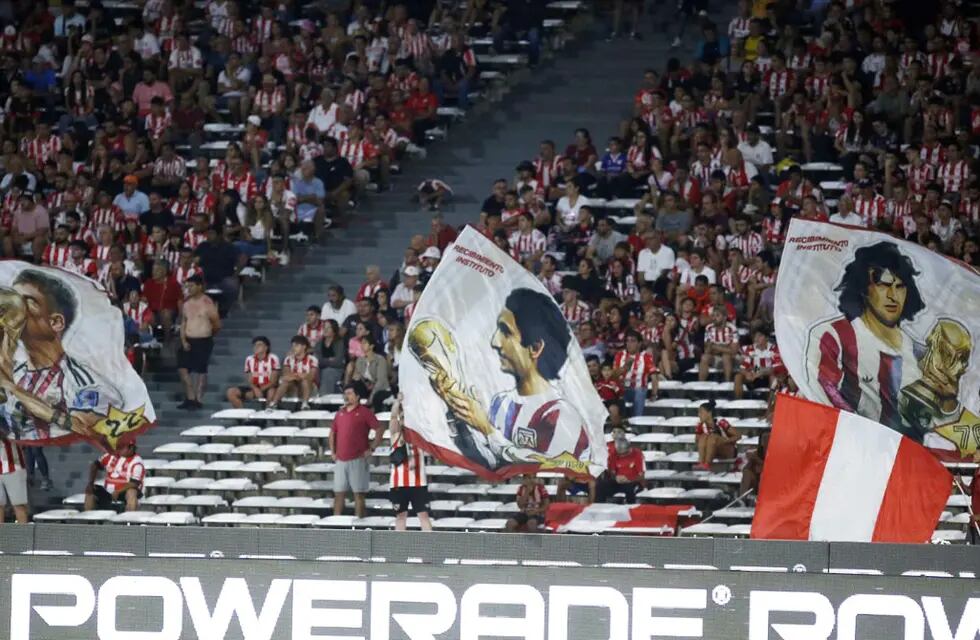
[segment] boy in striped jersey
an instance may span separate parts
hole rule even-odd
[[[392,453],[392,463],[389,482],[392,503],[396,514],[395,531],[405,531],[410,505],[418,517],[420,526],[423,531],[432,531],[432,526],[429,514],[429,499],[424,453],[415,446],[407,442],[403,428],[402,394],[399,394],[392,406],[389,425]],[[401,462],[396,464],[395,452],[404,446],[405,456]]]

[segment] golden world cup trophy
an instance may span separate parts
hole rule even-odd
[[[12,378],[14,357],[26,320],[26,305],[22,296],[14,290],[6,287],[0,287],[0,368],[5,374],[7,378]],[[7,396],[4,390],[0,388],[0,403],[6,402]]]
[[[451,390],[463,390],[461,367],[457,345],[451,331],[436,319],[426,318],[416,323],[408,335],[409,348],[429,376],[430,383],[438,395],[445,400]]]

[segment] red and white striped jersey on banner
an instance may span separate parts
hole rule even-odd
[[[145,468],[142,458],[138,455],[127,457],[108,454],[104,454],[99,461],[99,465],[105,469],[105,488],[108,492],[112,493],[128,483],[132,482],[137,488],[141,487],[145,476]]]
[[[709,325],[705,330],[705,345],[710,344],[729,345],[738,342],[738,332],[735,324],[729,322],[720,326],[713,324]]]
[[[391,443],[392,448],[396,448],[404,444],[406,447],[407,457],[401,465],[392,465],[389,481],[390,488],[415,487],[427,486],[427,480],[424,456],[422,451],[404,440],[404,433],[399,433]]]
[[[279,371],[280,367],[280,363],[278,357],[274,354],[269,353],[265,358],[258,358],[254,354],[247,357],[244,366],[244,372],[249,374],[249,378],[252,385],[259,387],[265,386],[271,383],[271,377],[273,372]]]
[[[591,309],[589,305],[583,301],[579,300],[574,305],[570,306],[563,302],[560,306],[561,312],[567,323],[574,328],[582,322],[588,321],[591,317]]]
[[[911,543],[929,542],[950,495],[952,476],[925,447],[891,429],[871,420],[827,406],[784,395],[777,398],[763,476],[751,532],[751,538],[798,540]]]
[[[923,163],[917,167],[911,164],[906,166],[904,170],[906,175],[908,188],[911,193],[918,194],[924,194],[928,185],[935,179],[935,168],[929,164]]]
[[[11,473],[20,469],[25,469],[25,464],[22,449],[17,445],[5,438],[0,438],[0,475]]]
[[[319,321],[316,325],[312,326],[305,322],[301,324],[297,331],[297,335],[307,338],[311,345],[315,345],[322,340],[324,331],[324,321]]]
[[[64,267],[68,262],[70,258],[70,247],[67,245],[61,246],[52,243],[45,247],[42,257],[42,263],[48,265],[59,267]]]
[[[955,162],[947,162],[939,166],[937,176],[941,183],[945,192],[949,192],[958,193],[969,180],[969,164],[963,160]]]
[[[532,229],[529,233],[525,234],[520,232],[516,232],[511,235],[509,241],[513,250],[515,250],[520,260],[525,260],[545,250],[546,242],[546,238],[542,232],[537,229]]]
[[[297,358],[290,354],[283,359],[283,368],[297,374],[307,374],[318,369],[318,361],[315,356],[308,354],[302,358]]]
[[[616,353],[614,360],[614,367],[618,369],[626,366],[627,362],[633,361],[623,375],[622,381],[625,388],[646,388],[652,375],[657,374],[657,368],[654,362],[652,354],[648,351],[641,351],[635,354],[629,354],[624,349]]]
[[[742,360],[741,368],[748,371],[774,368],[781,363],[778,348],[774,343],[767,342],[765,347],[760,349],[754,343],[741,348]]]

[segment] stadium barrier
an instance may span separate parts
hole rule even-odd
[[[589,640],[686,637],[690,638],[767,640],[774,638],[895,638],[930,640],[972,638],[980,634],[980,556],[972,547],[802,543],[630,537],[244,529],[64,526],[0,527],[0,636],[16,640],[128,640],[348,638],[471,639],[494,637]]]

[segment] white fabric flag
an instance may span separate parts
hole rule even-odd
[[[973,455],[980,444],[980,366],[974,353],[976,338],[980,333],[980,276],[969,267],[918,245],[877,232],[796,219],[789,227],[775,292],[775,329],[782,359],[805,397],[879,422],[926,446],[942,458],[957,459]]]
[[[121,310],[111,305],[104,289],[91,279],[58,268],[40,267],[17,261],[0,262],[0,431],[23,446],[46,445],[84,439],[105,450],[114,451],[124,442],[155,423],[155,413],[143,381],[127,360],[124,350],[124,330]]]
[[[500,479],[521,473],[548,469],[580,477],[598,475],[606,466],[607,450],[602,433],[607,412],[590,380],[581,350],[553,297],[533,275],[473,228],[466,228],[449,248],[429,281],[411,318],[399,370],[399,385],[404,397],[405,422],[410,440],[447,463],[469,469],[487,479]]]

